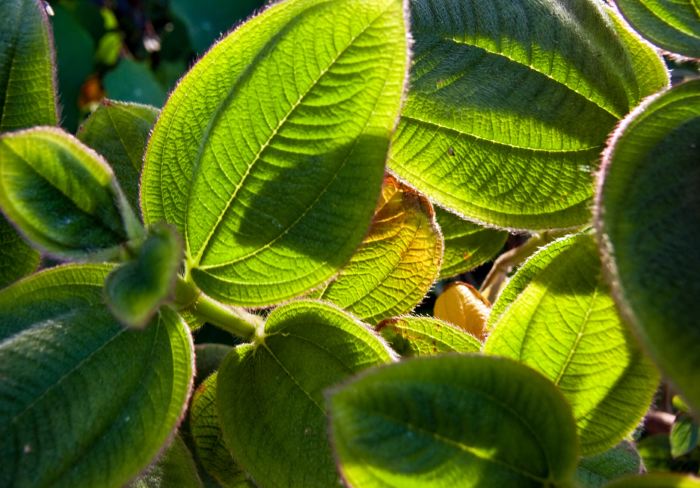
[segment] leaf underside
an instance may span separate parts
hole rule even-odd
[[[430,317],[418,317],[407,316],[383,320],[376,328],[396,352],[405,357],[416,356],[426,356],[454,352],[464,353],[480,351],[481,347],[479,340],[460,328],[446,322]]]

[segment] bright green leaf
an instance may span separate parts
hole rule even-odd
[[[117,64],[116,68],[109,72],[103,79],[104,86],[107,96],[112,99],[151,105],[158,107],[162,106],[167,96],[165,89],[161,86],[148,65],[125,57]]]
[[[36,270],[40,261],[40,255],[28,245],[17,233],[7,220],[0,214],[0,289],[10,284],[24,276]]]
[[[203,486],[198,474],[197,469],[191,454],[181,437],[177,435],[172,443],[156,462],[152,465],[136,480],[128,484],[126,488],[202,488]]]
[[[619,445],[609,450],[599,454],[581,459],[577,468],[575,478],[580,488],[601,488],[610,481],[623,476],[638,474],[642,473],[642,461],[639,454],[631,443],[624,442]]]
[[[617,480],[607,485],[606,488],[700,488],[700,479],[694,477],[677,474],[662,474],[652,474],[630,477]]]
[[[70,135],[57,129],[44,127],[0,135],[0,205],[5,213],[33,243],[44,250],[63,257],[83,259],[92,254],[104,258],[114,257],[123,243],[139,233],[139,226],[111,170],[102,158]]]
[[[668,83],[664,65],[645,43],[630,33],[622,34],[610,11],[594,0],[411,0],[411,18],[415,61],[411,70],[411,88],[392,146],[389,163],[390,170],[444,207],[475,220],[510,228],[540,229],[585,224],[590,218],[589,202],[593,194],[592,173],[609,132],[645,96],[656,92]]]
[[[370,324],[375,324],[384,319],[410,312],[425,296],[437,277],[443,252],[443,241],[436,226],[432,206],[427,199],[397,182],[393,177],[387,177],[385,182],[370,229],[362,244],[336,278],[314,296],[334,303]]]
[[[139,183],[144,153],[150,132],[160,112],[155,107],[105,100],[83,124],[79,130],[77,136],[82,142],[96,151],[106,159],[112,168],[129,202],[135,209],[139,207]]]
[[[695,423],[691,417],[686,415],[680,415],[675,421],[672,427],[670,435],[671,454],[674,458],[685,455],[690,452],[698,446],[699,429],[697,423]]]
[[[507,232],[486,228],[464,220],[455,215],[435,206],[436,218],[444,238],[444,255],[440,273],[440,279],[446,279],[471,270],[489,261],[496,256],[503,247],[508,237]]]
[[[611,282],[618,306],[629,321],[652,356],[696,412],[700,410],[700,383],[697,378],[700,365],[700,332],[697,318],[700,314],[700,248],[695,240],[700,234],[700,161],[697,154],[700,143],[700,79],[680,85],[658,96],[649,99],[622,124],[615,133],[605,155],[596,210],[596,221],[603,254],[610,267]]]
[[[408,59],[402,0],[306,0],[277,3],[230,34],[206,54],[175,89],[155,127],[146,155],[141,196],[143,215],[148,223],[164,220],[177,226],[185,237],[186,249],[194,280],[203,291],[222,302],[259,307],[300,295],[330,279],[349,259],[366,234],[380,190],[390,135],[398,113]]]
[[[377,331],[387,340],[394,350],[404,357],[417,356],[425,356],[453,352],[467,353],[480,351],[482,343],[474,337],[463,330],[449,323],[430,317],[415,317],[405,316],[385,320],[377,325]]]
[[[499,299],[499,306],[492,311],[489,328],[493,330],[485,345],[485,352],[518,360],[539,371],[556,384],[572,406],[577,423],[582,453],[588,455],[599,453],[617,444],[636,427],[648,409],[659,381],[657,370],[640,349],[617,313],[614,302],[604,277],[594,238],[591,234],[581,234],[557,241],[533,256],[510,282]]]
[[[654,44],[670,52],[694,58],[700,58],[700,12],[696,0],[615,0],[620,12],[633,27],[646,38]]]
[[[356,488],[393,487],[401,488],[462,487],[570,487],[578,456],[575,426],[569,406],[551,383],[532,370],[507,359],[476,355],[465,355],[415,359],[373,370],[335,391],[330,398],[332,438],[340,469],[348,485]]]
[[[176,283],[183,256],[181,239],[173,228],[162,224],[151,227],[145,241],[141,246],[135,259],[122,265],[111,272],[105,282],[105,297],[107,305],[118,320],[129,327],[143,327],[148,323],[162,305],[171,302],[174,297]]]
[[[43,4],[40,0],[3,0],[0,4],[0,17],[2,24],[0,31],[0,132],[26,128],[38,125],[55,125],[58,121],[56,99],[53,62],[54,56],[49,24]]]
[[[150,463],[173,432],[183,414],[191,386],[193,371],[192,342],[186,326],[174,312],[166,309],[146,328],[138,331],[124,328],[111,315],[103,303],[102,284],[112,267],[104,265],[60,266],[35,275],[0,291],[0,457],[4,466],[0,471],[0,486],[27,487],[121,487]]]
[[[339,483],[327,435],[327,420],[323,392],[365,368],[392,360],[393,354],[383,341],[365,325],[338,309],[320,302],[300,301],[276,309],[268,317],[263,338],[258,338],[255,344],[239,346],[227,358],[219,370],[217,386],[217,405],[225,441],[237,462],[260,486],[283,486],[313,488],[326,488]]]

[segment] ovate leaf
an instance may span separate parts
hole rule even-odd
[[[383,319],[409,312],[423,299],[437,277],[443,252],[443,242],[435,223],[433,208],[428,200],[398,182],[389,176],[385,182],[369,233],[350,261],[340,272],[337,278],[326,286],[316,297],[335,303],[370,324],[375,324]]]
[[[324,390],[341,382],[363,369],[392,360],[392,352],[378,336],[363,324],[340,310],[320,302],[300,301],[278,308],[270,314],[265,325],[264,337],[259,337],[256,343],[237,347],[227,358],[219,370],[217,386],[217,405],[225,441],[237,462],[260,486],[280,486],[322,488],[337,485],[338,477],[328,440],[326,409],[324,402]]]
[[[408,488],[505,486],[520,487],[570,487],[578,455],[575,427],[569,406],[550,382],[528,368],[506,359],[472,355],[414,359],[371,371],[334,392],[330,398],[332,438],[342,474],[349,486],[359,488],[392,487]]]
[[[138,208],[139,181],[144,153],[149,135],[159,113],[157,109],[150,106],[111,101],[104,101],[84,123],[80,128],[77,135],[80,140],[103,156],[111,166],[129,202],[134,208]]]
[[[486,228],[464,220],[457,216],[435,206],[436,218],[444,239],[444,254],[440,272],[440,279],[449,278],[471,270],[494,258],[503,247],[508,237],[507,232]]]
[[[485,338],[487,331],[486,327],[491,305],[473,286],[462,282],[454,282],[447,286],[437,299],[434,308],[435,317],[453,324],[463,329],[481,340]]]
[[[592,455],[613,447],[637,426],[649,407],[659,379],[655,367],[639,348],[618,315],[603,273],[594,238],[591,234],[580,234],[555,242],[531,258],[511,281],[499,299],[499,307],[494,309],[490,320],[492,332],[485,346],[485,352],[516,359],[539,371],[556,384],[570,403],[577,422],[582,454]]]
[[[606,488],[700,488],[700,479],[692,476],[685,476],[678,474],[663,474],[659,473],[625,478],[618,480],[606,485]]]
[[[174,91],[155,127],[146,155],[141,196],[143,215],[148,224],[163,220],[176,225],[184,236],[193,279],[204,292],[221,301],[241,305],[262,306],[297,296],[329,280],[348,260],[366,234],[380,190],[390,135],[398,114],[407,62],[406,31],[403,0],[307,0],[280,2],[231,33],[205,55]]]
[[[697,318],[700,313],[700,279],[700,250],[695,241],[700,232],[700,161],[697,154],[700,143],[700,81],[691,81],[650,99],[618,128],[605,155],[596,210],[596,221],[603,253],[610,268],[611,282],[620,311],[628,318],[644,345],[695,411],[700,411],[700,385],[697,376],[700,365],[700,335]]]
[[[82,259],[94,255],[105,258],[114,257],[123,243],[140,232],[139,226],[110,169],[102,158],[68,134],[57,129],[44,127],[0,135],[0,205],[5,213],[36,246],[61,257]]]
[[[28,245],[17,233],[7,220],[0,214],[0,288],[7,286],[22,277],[36,270],[39,264],[40,258],[39,254]]]
[[[202,482],[197,472],[197,468],[190,452],[181,437],[177,435],[170,446],[160,457],[157,462],[152,465],[137,479],[127,485],[127,488],[203,488]]]
[[[391,148],[389,169],[443,206],[471,219],[503,227],[537,229],[585,224],[590,219],[589,203],[593,194],[592,173],[610,130],[645,96],[656,92],[668,83],[664,65],[645,43],[630,33],[621,34],[610,12],[597,0],[411,0],[411,14],[415,61],[411,70],[411,89]]]
[[[700,58],[700,11],[696,0],[661,1],[657,0],[615,0],[620,12],[633,27],[652,43],[670,52],[693,58]]]
[[[0,17],[2,24],[0,31],[0,132],[27,128],[37,125],[55,125],[58,119],[57,112],[54,71],[54,56],[51,31],[43,2],[39,0],[3,0],[0,4]]]
[[[699,429],[698,424],[694,422],[692,418],[686,415],[679,415],[672,426],[670,437],[671,454],[674,458],[685,455],[690,452],[698,446]]]
[[[179,423],[190,391],[193,371],[192,342],[185,323],[173,312],[165,308],[146,329],[136,331],[122,327],[103,304],[102,284],[112,267],[104,265],[61,266],[35,275],[0,291],[0,457],[4,461],[0,474],[0,486],[29,487],[120,487],[134,477],[153,460]]]
[[[459,352],[463,353],[480,351],[481,347],[479,340],[465,331],[449,323],[430,317],[418,317],[405,316],[385,320],[377,325],[377,329],[397,353],[404,357],[417,356],[425,356],[451,352]]]
[[[167,95],[166,91],[159,83],[148,64],[124,57],[119,63],[116,68],[108,73],[104,78],[104,86],[108,97],[112,99],[151,105],[158,107],[162,106],[165,101]]]
[[[602,488],[610,481],[623,476],[638,474],[642,473],[642,461],[639,454],[631,443],[624,442],[619,445],[609,450],[599,454],[581,459],[577,468],[575,478],[580,488]]]

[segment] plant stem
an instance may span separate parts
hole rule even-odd
[[[253,340],[262,328],[263,324],[263,319],[255,314],[252,314],[241,308],[227,306],[202,293],[200,293],[191,308],[194,313],[208,322],[247,341]]]

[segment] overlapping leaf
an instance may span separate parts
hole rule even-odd
[[[406,29],[403,0],[309,0],[278,3],[232,32],[199,61],[171,96],[154,130],[146,155],[141,196],[143,215],[148,224],[163,220],[176,225],[185,237],[188,260],[194,280],[203,291],[224,302],[254,306],[266,305],[298,295],[328,280],[346,262],[365,236],[379,194],[390,134],[398,114],[407,63]]]
[[[700,384],[697,377],[700,366],[700,329],[697,318],[700,314],[700,279],[700,248],[697,244],[700,228],[700,161],[697,154],[700,143],[700,81],[691,81],[650,100],[619,127],[606,153],[596,210],[596,219],[603,253],[611,269],[611,281],[616,299],[622,313],[627,316],[647,349],[696,412],[700,411]]]
[[[453,282],[448,285],[438,297],[435,303],[434,310],[435,317],[453,324],[463,329],[481,340],[485,338],[487,331],[487,323],[491,308],[490,303],[471,285],[461,282]]]
[[[492,332],[484,347],[486,352],[516,359],[541,372],[558,386],[571,405],[576,419],[583,455],[592,455],[613,447],[635,428],[649,407],[659,379],[655,368],[641,350],[618,315],[608,286],[604,279],[594,237],[588,233],[555,242],[531,258],[511,281],[499,299],[498,308],[493,309],[490,320]]]
[[[601,488],[612,480],[625,476],[640,474],[643,470],[643,465],[639,454],[631,443],[624,442],[619,445],[609,450],[599,454],[581,459],[577,468],[575,478],[580,488]]]
[[[465,353],[470,352],[477,352],[482,348],[479,340],[461,329],[449,323],[430,317],[418,317],[405,316],[385,320],[378,324],[377,329],[397,353],[404,357],[417,356],[425,356],[451,352]]]
[[[370,230],[362,244],[336,278],[314,296],[334,303],[370,324],[375,324],[386,318],[410,312],[424,297],[437,277],[443,252],[443,241],[436,225],[432,206],[428,200],[399,183],[393,177],[387,177]]]
[[[618,480],[606,485],[606,488],[700,488],[700,479],[692,476],[684,476],[680,474],[662,473],[648,475],[631,477]]]
[[[27,487],[47,486],[64,487],[120,487],[139,473],[155,457],[178,424],[191,388],[193,365],[191,338],[184,323],[173,311],[165,310],[144,330],[137,331],[123,328],[103,305],[102,284],[112,267],[104,265],[63,266],[40,273],[0,291],[0,457],[3,461],[0,486]]]
[[[203,484],[197,472],[197,468],[190,452],[181,437],[177,435],[170,446],[161,456],[156,463],[152,465],[137,479],[128,484],[126,488],[203,488]]]
[[[38,253],[28,246],[6,219],[0,214],[0,288],[7,286],[22,277],[34,271],[39,265],[40,257]]]
[[[393,353],[373,331],[339,309],[319,302],[301,301],[278,308],[271,313],[266,322],[264,334],[254,344],[239,346],[226,359],[219,370],[217,385],[217,405],[225,442],[242,468],[261,486],[289,486],[311,488],[324,488],[338,484],[338,477],[328,441],[326,409],[324,403],[324,390],[341,382],[363,369],[390,361]]]
[[[392,146],[389,163],[392,171],[443,206],[472,219],[504,227],[538,229],[582,224],[590,220],[589,201],[593,194],[592,173],[609,131],[645,96],[656,92],[668,83],[663,63],[644,42],[623,28],[597,0],[467,0],[412,0],[411,18],[415,60],[411,72],[411,88]]]

